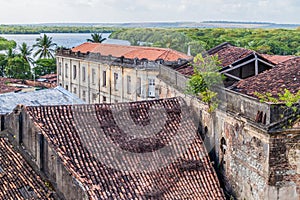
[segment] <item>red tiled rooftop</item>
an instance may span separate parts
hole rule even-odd
[[[51,196],[52,191],[47,187],[45,183],[41,178],[27,163],[20,154],[16,152],[10,143],[4,138],[0,138],[0,199],[53,199],[52,194]]]
[[[259,55],[271,62],[276,65],[280,63],[284,62],[295,57],[296,56],[286,55],[288,56],[278,55],[271,55],[265,54],[261,54]]]
[[[95,43],[91,43],[87,42],[71,49],[74,52],[88,53],[86,52],[99,53],[105,56],[111,55],[115,57],[120,57],[124,56],[126,58],[132,59],[136,58],[141,59],[145,58],[149,60],[154,61],[158,59],[163,59],[167,61],[177,61],[179,58],[184,59],[191,59],[192,57],[180,52],[171,49],[161,48],[150,47],[136,46],[128,46],[112,44]]]
[[[40,78],[45,79],[52,79],[57,77],[57,74],[47,74],[43,76],[40,76]]]
[[[255,92],[264,93],[268,92],[273,94],[273,96],[277,96],[278,93],[282,93],[286,89],[287,89],[294,93],[298,92],[300,89],[300,57],[295,57],[284,62],[279,64],[275,67],[260,74],[256,76],[245,79],[240,81],[235,85],[235,89],[240,92],[244,93],[251,96],[255,96],[254,94]]]
[[[238,47],[234,46],[229,43],[224,43],[222,44],[217,46],[211,49],[207,52],[209,55],[213,56],[217,55],[219,60],[221,61],[221,65],[224,67],[228,66],[254,53],[254,51],[243,48]]]
[[[22,80],[9,78],[0,77],[0,94],[5,93],[12,92],[16,92],[22,90],[18,88],[13,86],[10,86],[9,83],[20,83],[21,81]]]
[[[196,128],[190,118],[185,118],[182,105],[182,99],[175,98],[171,99],[115,104],[78,105],[74,106],[43,106],[25,108],[28,113],[60,157],[69,172],[88,189],[89,199],[190,199],[225,199],[217,178],[201,139],[197,137],[193,138],[190,143],[173,144],[176,150],[169,155],[176,155],[176,159],[157,170],[157,164],[163,162],[167,157],[157,154],[151,159],[145,153],[155,152],[166,145],[171,145],[173,138],[186,139],[192,134],[196,134]],[[160,121],[152,124],[148,109],[155,105],[165,109],[165,116],[161,116],[159,112],[155,112],[155,116],[166,120],[161,129],[149,137],[138,137],[134,140],[131,134],[134,128],[126,122],[130,119],[135,124],[142,127],[138,133],[155,131]],[[143,160],[146,162],[150,170],[137,172],[129,170]],[[132,152],[141,156],[132,158],[121,154],[114,160],[117,147],[127,152]],[[130,169],[124,170],[112,167],[106,162],[110,160],[115,163],[121,160],[119,164]],[[106,147],[103,138],[107,138],[116,145]],[[120,116],[121,121],[117,124],[115,116]],[[128,111],[128,115],[121,114],[123,110]],[[113,115],[115,109],[121,112]]]

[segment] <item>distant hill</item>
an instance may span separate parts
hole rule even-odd
[[[203,22],[151,22],[117,23],[54,23],[32,24],[23,24],[21,25],[28,26],[64,26],[62,27],[69,26],[75,27],[80,26],[84,26],[91,27],[89,26],[98,27],[112,27],[119,28],[117,27],[124,28],[275,28],[294,29],[300,26],[300,24],[280,24],[265,22],[245,22],[223,21],[205,21]]]

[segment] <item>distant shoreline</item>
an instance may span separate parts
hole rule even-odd
[[[32,24],[22,24],[0,25],[0,34],[29,34],[52,33],[92,33],[96,32],[109,33],[125,28],[179,28],[177,29],[186,28],[250,28],[257,29],[255,28],[266,29],[295,29],[300,27],[300,24],[279,24],[267,22],[245,22],[223,21],[206,21],[202,22],[146,22],[136,23],[138,22],[130,23],[54,23]]]

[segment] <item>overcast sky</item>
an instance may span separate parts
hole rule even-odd
[[[0,24],[23,23],[71,22],[157,22],[190,21],[197,22],[212,20],[249,21],[271,22],[282,23],[295,23],[300,24],[300,0],[0,0],[1,9],[0,14]]]

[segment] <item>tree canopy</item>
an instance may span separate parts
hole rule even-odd
[[[38,50],[34,53],[34,57],[43,58],[54,58],[54,51],[55,53],[54,47],[56,47],[56,43],[53,43],[52,38],[53,37],[50,37],[45,34],[42,34],[44,35],[36,39],[36,44],[35,44],[32,46]]]
[[[194,56],[202,51],[203,49],[208,50],[224,42],[229,42],[234,45],[240,47],[251,49],[261,53],[284,55],[300,55],[300,29],[291,30],[285,29],[236,29],[216,28],[212,29],[194,28],[171,29],[137,28],[133,28],[131,29],[122,29],[111,34],[110,38],[128,40],[133,44],[137,44],[141,42],[145,45],[150,46],[165,47],[174,49],[186,53],[189,45],[190,46],[191,54]]]
[[[91,35],[92,39],[87,39],[88,42],[99,43],[101,43],[107,39],[108,38],[104,38],[103,39],[102,34],[96,33],[92,33]]]

